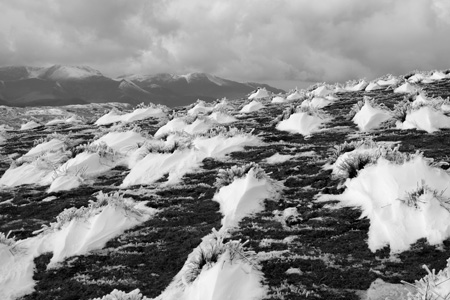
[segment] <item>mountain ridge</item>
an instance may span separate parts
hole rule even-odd
[[[49,67],[15,66],[0,67],[0,97],[2,105],[15,106],[54,105],[52,106],[86,103],[122,102],[131,104],[146,103],[164,104],[170,107],[187,105],[198,99],[209,102],[222,98],[236,99],[244,97],[259,86],[264,87],[273,93],[280,93],[285,91],[266,84],[252,83],[242,83],[206,73],[196,72],[180,75],[167,73],[147,74],[141,75],[135,74],[123,75],[113,78],[104,75],[99,71],[88,66],[74,66],[54,65]]]

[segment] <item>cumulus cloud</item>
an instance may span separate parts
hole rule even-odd
[[[154,0],[150,1],[142,0],[46,0],[36,1],[22,0],[8,1],[0,0],[0,10],[4,13],[0,23],[0,65],[16,65],[83,64],[93,66],[108,75],[118,75],[124,73],[154,73],[161,72],[184,73],[196,71],[206,72],[237,80],[251,80],[322,81],[335,82],[364,77],[370,79],[387,73],[402,74],[417,69],[449,69],[448,55],[450,48],[450,41],[447,37],[450,27],[450,6],[448,0],[323,0],[319,1],[299,0],[278,1],[266,0]]]

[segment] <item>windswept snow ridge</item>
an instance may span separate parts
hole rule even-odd
[[[34,284],[33,277],[34,264],[33,259],[46,252],[52,252],[53,254],[48,268],[56,267],[57,263],[67,257],[84,254],[96,249],[102,249],[108,240],[149,219],[157,210],[146,207],[144,202],[137,204],[130,199],[124,198],[117,194],[107,195],[100,193],[97,202],[93,202],[89,207],[65,210],[57,218],[57,222],[53,223],[48,227],[44,227],[43,232],[36,236],[15,242],[11,242],[7,245],[0,243],[0,293],[1,299],[12,300],[29,293],[33,291]]]
[[[321,127],[327,120],[319,116],[309,114],[306,112],[298,112],[300,113],[295,113],[291,115],[288,119],[282,121],[277,125],[276,129],[283,131],[287,131],[293,133],[299,133],[305,136],[309,136],[315,132],[320,131]]]
[[[253,100],[253,101],[247,104],[242,108],[240,112],[243,113],[249,113],[257,111],[265,107],[264,104],[263,104],[260,102]]]
[[[175,300],[179,299],[190,300],[222,300],[233,299],[250,300],[263,299],[267,293],[266,287],[262,285],[263,275],[259,269],[257,260],[255,254],[244,249],[245,244],[235,241],[223,242],[223,237],[220,233],[214,232],[204,238],[200,245],[189,255],[187,260],[183,267],[171,283],[161,295],[155,298],[155,300]]]
[[[402,123],[397,121],[397,128],[402,129],[414,129],[423,130],[429,133],[432,133],[442,128],[450,128],[450,117],[446,116],[443,112],[428,106],[424,106],[407,114],[405,121]]]
[[[374,107],[372,105],[368,99],[366,98],[365,103],[358,113],[357,112],[352,121],[359,126],[357,127],[362,131],[368,131],[376,128],[380,126],[384,122],[392,118],[391,113],[385,109]]]
[[[277,184],[271,180],[259,167],[255,166],[250,169],[246,175],[241,178],[237,178],[229,185],[221,187],[219,191],[215,195],[213,200],[219,202],[221,212],[224,216],[222,220],[222,230],[226,230],[233,227],[238,226],[239,221],[246,216],[263,210],[263,200],[276,198],[277,192]]]
[[[423,156],[419,155],[409,161],[402,164],[395,164],[383,158],[379,158],[377,164],[369,166],[360,171],[357,177],[345,182],[346,189],[342,195],[322,196],[321,200],[335,199],[341,201],[345,206],[359,207],[362,211],[362,216],[370,219],[369,237],[368,244],[371,251],[375,251],[389,245],[392,253],[408,250],[411,244],[422,238],[426,238],[431,245],[438,245],[450,236],[450,227],[447,221],[450,217],[450,208],[447,200],[450,196],[449,184],[450,176],[443,170],[430,166],[428,161]]]
[[[142,120],[154,117],[157,118],[165,116],[163,109],[156,107],[149,107],[147,108],[139,108],[130,113],[122,114],[118,113],[116,110],[112,110],[107,114],[98,119],[95,123],[95,125],[107,125],[119,122],[126,123],[135,121]]]

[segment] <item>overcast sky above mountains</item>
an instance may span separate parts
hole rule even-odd
[[[116,76],[127,73],[142,74],[165,72],[180,74],[192,72],[206,72],[234,80],[267,82],[283,88],[291,88],[305,81],[318,81],[337,82],[364,77],[370,79],[387,73],[402,74],[415,70],[449,69],[450,38],[450,0],[323,0],[319,1],[299,0],[282,1],[262,0],[151,0],[118,1],[114,0],[42,0],[38,1],[20,0],[0,0],[0,65],[26,65],[49,66],[54,64],[89,65],[109,76]]]

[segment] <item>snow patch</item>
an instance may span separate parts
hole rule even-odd
[[[42,125],[34,121],[30,121],[26,123],[21,125],[20,131],[21,130],[30,130],[41,126]]]
[[[286,100],[291,101],[300,99],[304,97],[305,96],[300,93],[298,92],[300,91],[294,90],[296,91],[290,94],[286,97]]]
[[[264,88],[258,88],[258,90],[250,95],[248,98],[249,100],[260,99],[266,98],[270,97],[269,92]]]
[[[269,164],[277,164],[285,162],[289,160],[294,157],[296,156],[292,155],[284,155],[277,153],[275,153],[275,154],[265,159],[265,162]]]
[[[283,98],[285,97],[279,96],[275,96],[271,101],[271,103],[283,103],[287,102],[287,99]]]
[[[34,259],[44,253],[52,251],[53,255],[47,268],[56,267],[58,263],[71,256],[85,254],[90,251],[103,248],[107,241],[121,234],[126,230],[146,221],[158,211],[145,206],[144,202],[136,203],[131,199],[117,197],[117,195],[108,196],[100,193],[97,202],[91,203],[89,207],[66,209],[57,217],[57,221],[44,228],[41,233],[37,236],[15,242],[10,245],[0,243],[0,299],[12,300],[33,292],[35,284],[33,280],[34,268]],[[114,201],[107,200],[115,197]]]
[[[450,226],[448,221],[450,217],[449,207],[445,208],[443,203],[438,200],[439,196],[450,197],[449,185],[450,175],[441,169],[431,167],[426,159],[419,155],[401,165],[394,164],[383,158],[378,159],[377,164],[368,166],[358,172],[358,176],[345,182],[346,189],[342,195],[322,195],[318,200],[340,200],[345,206],[358,207],[362,209],[362,216],[370,219],[369,237],[368,242],[370,250],[374,252],[386,246],[390,246],[392,253],[408,250],[411,244],[422,238],[426,238],[431,245],[440,244],[450,236]],[[430,190],[435,190],[443,194],[437,196],[430,192],[425,192],[417,198],[416,206],[407,203],[410,195],[420,187],[424,182]]]
[[[215,108],[205,105],[207,104],[203,101],[198,101],[198,103],[193,107],[187,111],[188,116],[189,115],[193,115],[204,114],[212,111]]]
[[[237,118],[234,117],[228,114],[221,112],[214,112],[208,116],[209,119],[219,124],[227,124],[232,123],[237,121]]]
[[[240,111],[242,113],[248,113],[257,111],[265,107],[262,103],[254,100],[253,101],[245,105]]]
[[[265,176],[262,178],[258,178],[256,168],[251,168],[249,172],[244,177],[236,179],[229,185],[223,187],[214,195],[213,200],[218,202],[220,205],[220,211],[224,216],[222,220],[222,230],[238,226],[238,224],[242,219],[250,214],[259,212],[264,209],[263,200],[273,197],[276,192],[272,182]]]
[[[298,133],[303,135],[308,136],[320,130],[321,126],[328,120],[322,118],[318,116],[314,116],[304,112],[300,112],[298,113],[292,114],[289,118],[278,123],[276,127],[277,130],[285,131],[293,133]]]
[[[428,106],[424,106],[407,114],[405,121],[402,123],[398,121],[396,125],[398,129],[414,129],[423,130],[429,133],[432,133],[442,128],[450,128],[450,117],[447,117],[444,113],[433,108]]]
[[[132,112],[124,114],[121,114],[115,110],[111,110],[110,112],[103,116],[98,119],[95,123],[95,125],[107,125],[119,122],[126,123],[147,119],[152,117],[157,118],[165,116],[165,114],[161,108],[153,107],[149,107],[147,108],[140,108],[136,109]]]
[[[408,82],[405,82],[405,83],[395,89],[394,88],[394,93],[403,93],[412,94],[417,92],[418,91],[417,87],[416,87],[412,85]]]
[[[368,85],[368,84],[365,80],[361,80],[361,81],[354,85],[350,86],[346,86],[345,89],[348,91],[361,91],[365,89]]]
[[[391,113],[388,111],[380,108],[376,108],[371,105],[370,101],[366,99],[364,105],[353,118],[352,120],[358,127],[360,131],[369,131],[373,129],[377,128],[384,122],[392,118]]]

